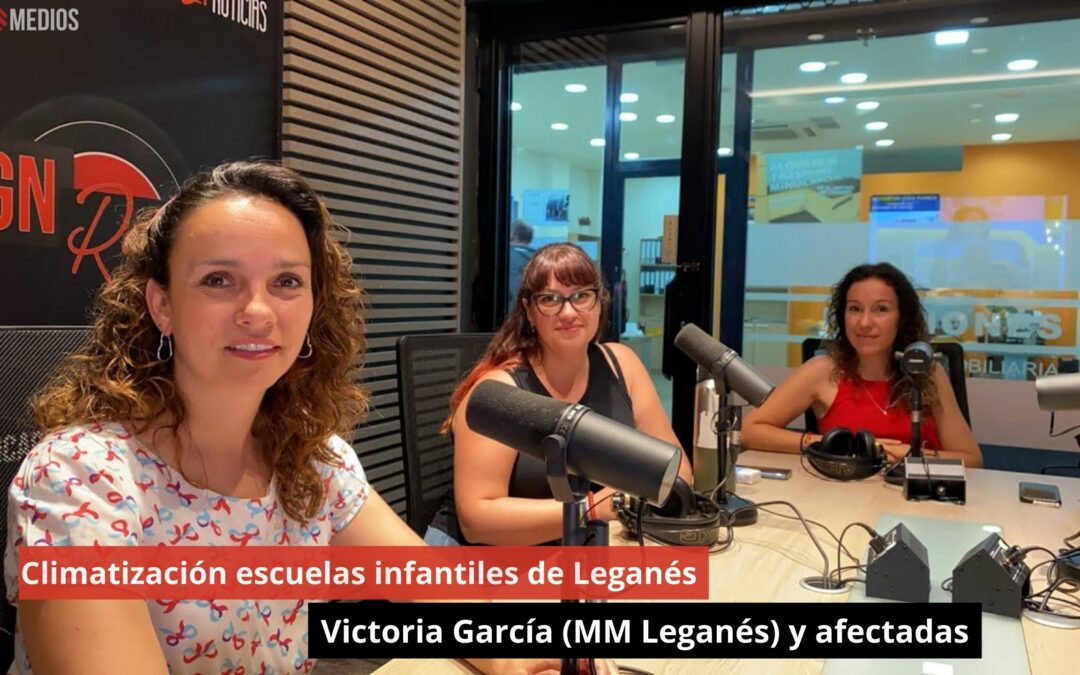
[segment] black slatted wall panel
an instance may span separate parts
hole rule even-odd
[[[459,328],[464,0],[288,0],[285,5],[284,30],[282,148],[284,163],[304,174],[324,198],[336,220],[351,232],[346,244],[354,258],[354,273],[368,294],[368,350],[361,378],[371,394],[371,413],[351,439],[370,480],[401,515],[406,511],[394,345],[403,334],[456,332]]]

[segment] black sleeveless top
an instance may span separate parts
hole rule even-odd
[[[635,427],[632,405],[623,374],[615,356],[609,346],[590,343],[588,349],[589,374],[586,389],[578,403],[597,413],[631,427]],[[545,464],[533,456],[519,453],[512,469],[508,491],[510,497],[549,499],[554,498],[547,480]],[[509,372],[517,386],[526,391],[545,396],[552,397],[530,365],[526,363]],[[610,356],[610,365],[601,350]],[[593,490],[600,490],[602,486],[593,485]]]
[[[632,404],[621,368],[612,350],[605,345],[590,343],[587,351],[589,372],[586,391],[578,402],[599,414],[631,427],[635,425]],[[525,498],[552,499],[553,495],[547,480],[544,463],[529,455],[519,453],[512,468],[508,489],[508,496]],[[468,543],[458,525],[455,505],[451,494],[436,514],[431,525],[464,544]],[[528,363],[508,371],[519,388],[544,396],[552,397]],[[603,487],[593,484],[593,491]],[[604,355],[605,351],[611,360],[610,364]],[[558,544],[557,540],[548,544]]]

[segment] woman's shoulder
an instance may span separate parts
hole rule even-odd
[[[87,465],[125,461],[138,449],[133,442],[134,436],[125,425],[118,422],[106,422],[75,425],[47,432],[26,455],[25,462],[57,461],[61,459],[66,459],[73,463]]]
[[[605,342],[599,344],[601,350],[606,358],[614,357],[623,371],[636,371],[638,368],[645,369],[638,354],[630,347],[621,343],[615,342]]]

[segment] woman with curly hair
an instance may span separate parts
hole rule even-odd
[[[164,206],[140,220],[126,236],[122,260],[96,300],[90,341],[66,361],[34,405],[45,438],[27,457],[9,493],[9,538],[4,565],[10,602],[17,599],[19,545],[277,545],[306,546],[423,545],[419,539],[369,485],[353,449],[341,436],[359,423],[368,399],[350,373],[365,344],[360,292],[350,274],[351,258],[334,239],[329,213],[309,185],[295,172],[271,163],[236,161],[195,176]],[[160,603],[137,600],[20,601],[14,673],[83,673],[308,672],[315,665],[308,652],[307,605],[293,601],[241,601]],[[486,672],[532,672],[551,663],[475,661]]]
[[[788,424],[809,409],[814,411],[822,434],[838,427],[869,430],[883,446],[891,463],[908,454],[911,440],[909,397],[912,386],[920,388],[924,407],[922,436],[924,446],[940,457],[963,459],[968,467],[982,466],[981,451],[963,417],[944,369],[936,364],[931,375],[912,378],[898,368],[893,354],[915,341],[929,341],[929,333],[919,297],[907,277],[890,263],[864,264],[851,269],[834,289],[828,307],[828,321],[833,338],[830,353],[808,360],[779,385],[761,407],[746,414],[741,437],[745,446],[760,450],[799,453],[822,436],[786,430]]]

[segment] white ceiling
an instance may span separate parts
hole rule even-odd
[[[793,138],[753,141],[752,152],[779,152],[864,146],[867,152],[888,152],[873,145],[878,138],[894,139],[893,149],[991,144],[991,133],[1012,132],[1011,143],[1080,139],[1080,20],[1001,27],[966,27],[971,33],[967,45],[935,46],[933,33],[862,41],[803,44],[756,51],[754,60],[753,105],[754,128],[760,132],[768,128]],[[518,74],[513,77],[513,98],[522,108],[512,114],[512,147],[567,157],[575,165],[600,168],[604,149],[588,145],[590,139],[603,137],[605,70],[604,66]],[[622,111],[638,113],[636,122],[621,122],[621,153],[638,152],[641,159],[676,157],[680,155],[684,76],[682,60],[626,64],[623,73],[623,91],[639,94],[638,102],[622,104]],[[732,145],[734,56],[725,54],[721,87],[721,145]],[[1005,64],[1020,57],[1039,60],[1035,71],[1011,73]],[[840,75],[855,71],[868,74],[864,85],[842,85]],[[823,72],[802,73],[798,64],[817,60],[830,64]],[[1020,119],[1012,124],[995,123],[994,114],[1017,113]],[[855,103],[868,100],[880,102],[880,108],[871,112],[856,110]],[[885,131],[869,132],[863,127],[869,121],[885,121],[890,126]],[[576,94],[563,91],[568,83],[586,84],[588,91]],[[676,122],[662,125],[654,119],[661,114],[675,114]],[[825,97],[843,95],[847,101],[837,105],[824,104]],[[553,121],[568,124],[566,132],[550,129]],[[832,119],[837,127],[821,123],[812,118]]]

